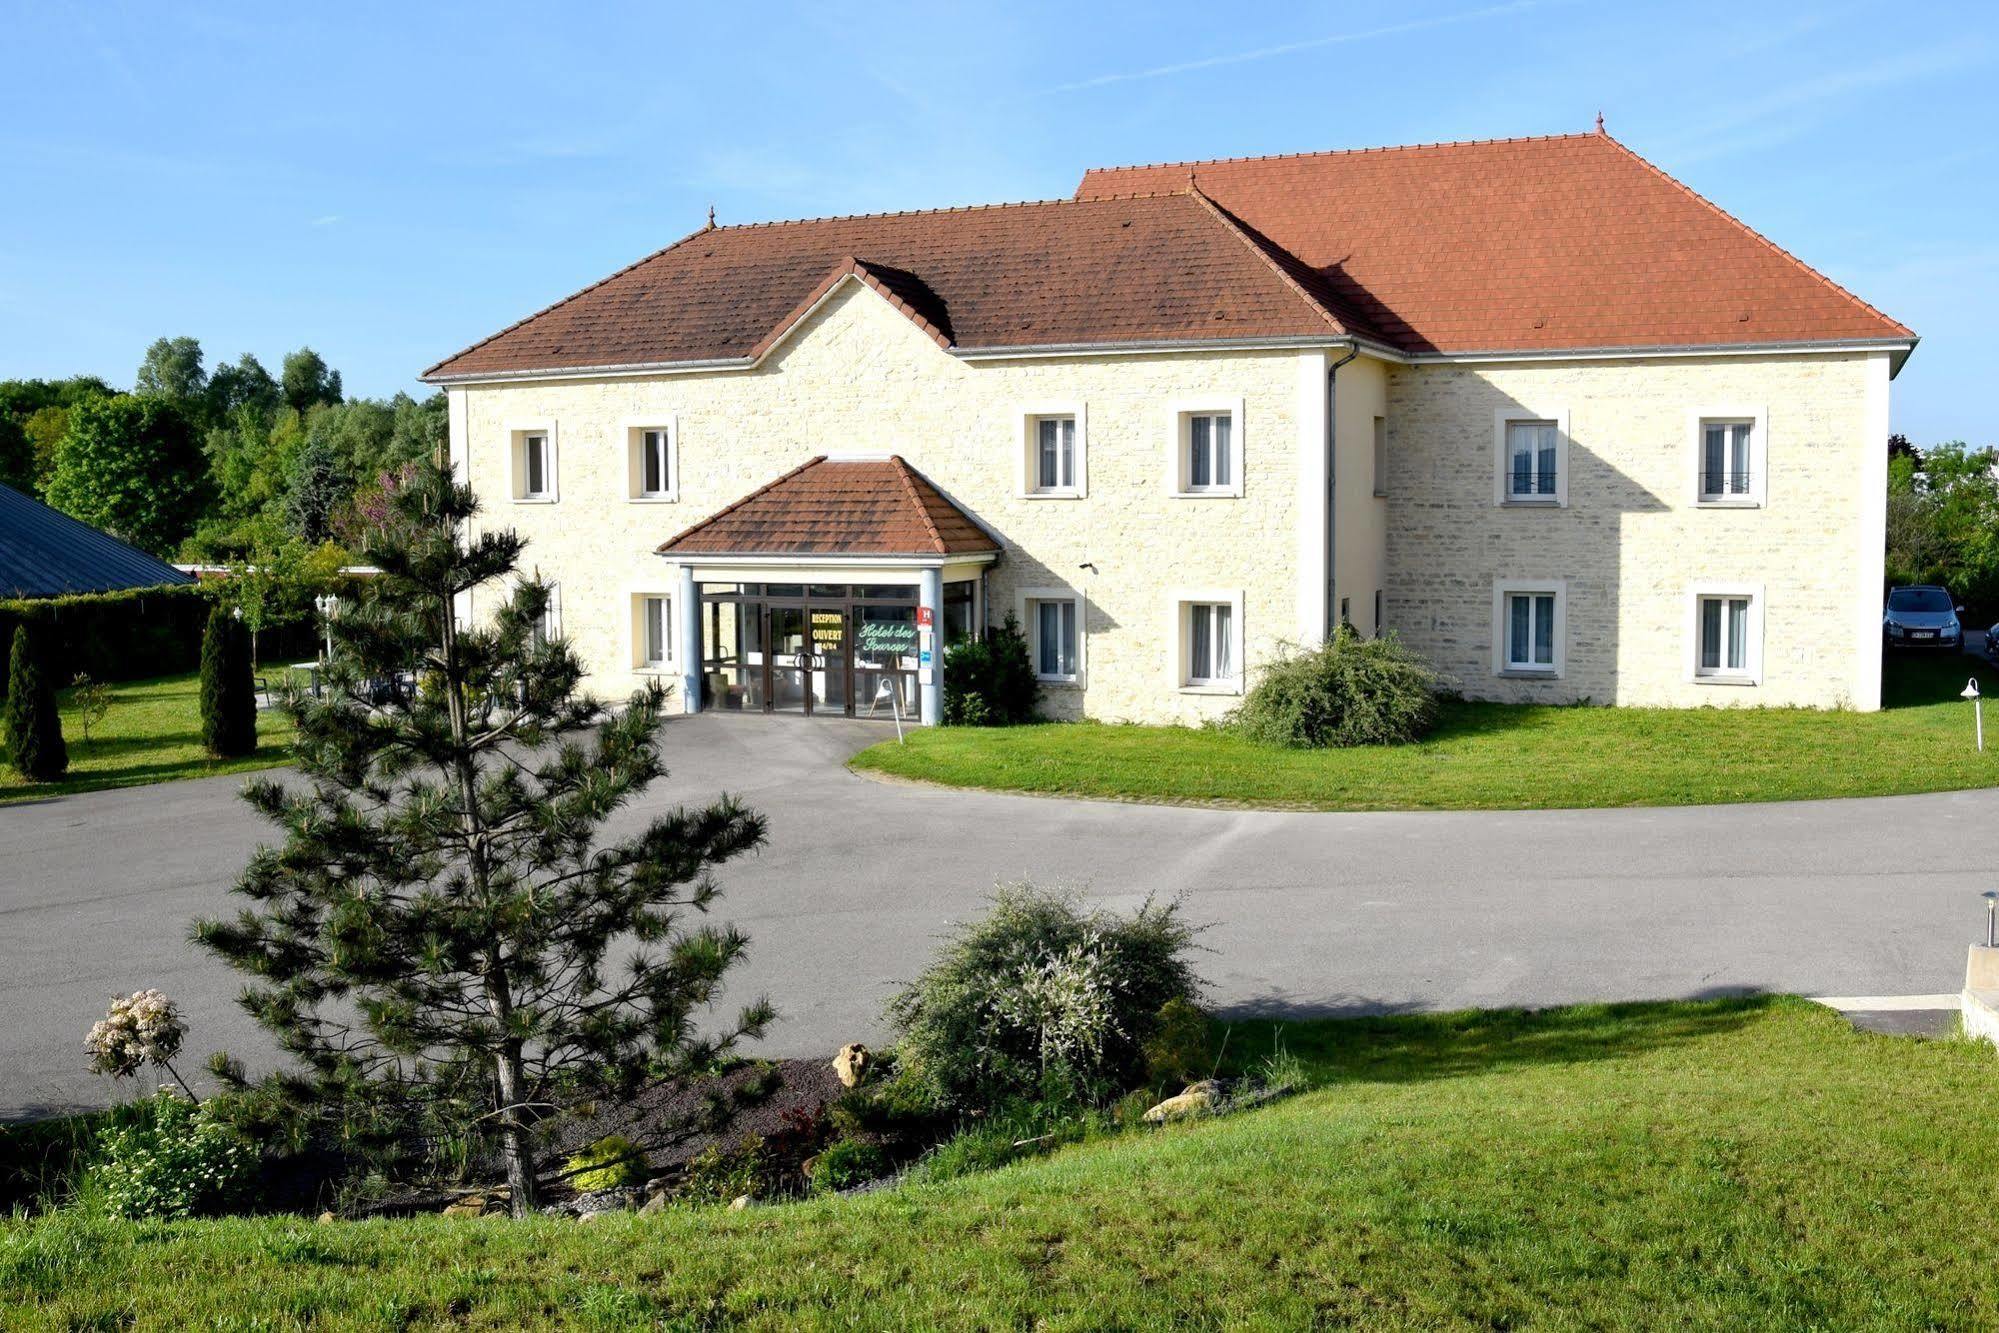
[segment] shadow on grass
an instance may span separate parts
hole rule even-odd
[[[1968,678],[1977,677],[1982,695],[1992,695],[1999,687],[1999,672],[1984,660],[1963,654],[1906,650],[1884,654],[1882,704],[1884,710],[1929,706],[1958,701]]]
[[[1445,1013],[1373,1012],[1353,1017],[1367,1001],[1338,1002],[1332,1007],[1300,1006],[1278,1013],[1259,1005],[1255,1017],[1222,1015],[1217,1018],[1217,1042],[1228,1032],[1223,1072],[1243,1073],[1279,1048],[1336,1078],[1391,1082],[1433,1081],[1531,1066],[1561,1065],[1621,1059],[1737,1031],[1785,1000],[1766,994],[1731,991],[1691,1000],[1577,1006],[1546,1010],[1474,1010]]]

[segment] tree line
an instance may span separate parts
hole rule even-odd
[[[1999,449],[1971,447],[1957,440],[1918,450],[1905,436],[1891,436],[1887,506],[1886,574],[1889,584],[1932,584],[1948,588],[1980,627],[1991,617],[1999,617]]]
[[[355,557],[380,513],[388,482],[443,447],[447,412],[442,392],[420,401],[400,392],[388,400],[345,397],[339,372],[308,346],[286,355],[274,377],[253,353],[208,369],[198,340],[184,336],[158,339],[147,349],[128,392],[95,377],[0,381],[0,480],[163,558],[216,563],[295,563],[309,554],[330,565]]]

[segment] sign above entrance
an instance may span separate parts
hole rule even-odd
[[[855,649],[857,654],[874,658],[906,655],[915,650],[917,642],[917,628],[909,621],[895,620],[891,621],[863,621],[855,627]]]

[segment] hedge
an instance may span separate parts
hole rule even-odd
[[[66,686],[79,671],[107,683],[192,671],[198,662],[202,632],[212,601],[206,589],[194,583],[98,594],[82,594],[50,598],[0,600],[0,661],[11,648],[15,627],[23,622],[34,623],[45,669],[56,688]]]

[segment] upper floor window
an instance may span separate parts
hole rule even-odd
[[[1696,466],[1695,504],[1717,507],[1761,505],[1765,491],[1765,423],[1761,409],[1736,409],[1693,413],[1692,428]]]
[[[671,420],[649,424],[638,424],[628,427],[629,473],[629,495],[632,500],[667,501],[678,499],[679,472],[677,454],[677,432]]]
[[[1568,494],[1567,461],[1568,431],[1566,413],[1499,409],[1495,429],[1496,458],[1495,502],[1504,505],[1539,506],[1565,506]]]
[[[1084,411],[1081,405],[1023,412],[1020,417],[1019,493],[1028,498],[1080,498],[1085,494],[1087,470]]]
[[[1203,403],[1184,405],[1175,413],[1175,457],[1171,480],[1173,493],[1180,496],[1240,496],[1243,492],[1243,452],[1241,403],[1237,401],[1228,403]]]
[[[513,497],[521,501],[553,501],[556,497],[556,468],[553,430],[544,428],[526,428],[512,431]]]

